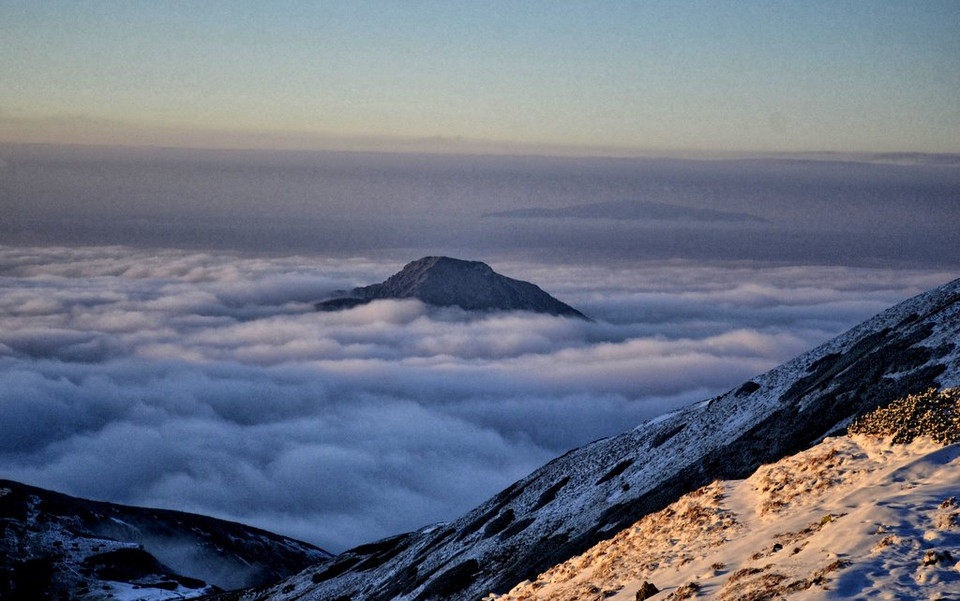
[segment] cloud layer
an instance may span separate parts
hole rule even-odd
[[[900,300],[950,279],[946,273],[860,268],[654,262],[615,267],[493,262],[499,273],[532,281],[596,319],[596,323],[527,314],[472,315],[456,309],[434,309],[413,301],[381,301],[339,313],[314,313],[311,303],[335,290],[380,281],[414,256],[391,261],[310,257],[263,257],[171,251],[150,252],[117,247],[78,249],[0,247],[0,475],[74,494],[126,503],[169,507],[234,519],[309,540],[333,551],[457,515],[562,452],[602,436],[618,433],[658,414],[723,391],[807,349]]]

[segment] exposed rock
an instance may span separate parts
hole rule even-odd
[[[660,592],[658,588],[653,584],[644,580],[636,594],[635,599],[637,601],[644,601],[647,599]]]
[[[940,444],[951,444],[960,442],[960,389],[954,388],[940,391],[932,388],[924,392],[909,396],[860,417],[849,427],[849,433],[892,438],[892,443],[903,444],[908,443],[920,436],[928,436]]]
[[[341,297],[320,302],[315,305],[318,310],[331,311],[347,309],[379,299],[400,299],[415,298],[427,304],[437,306],[456,306],[469,311],[526,311],[586,319],[585,315],[556,299],[532,283],[502,276],[484,263],[477,261],[468,261],[446,257],[426,257],[408,264],[399,272],[381,283],[353,289]]]

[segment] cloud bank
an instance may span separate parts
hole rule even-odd
[[[433,309],[415,301],[380,301],[339,313],[314,313],[311,303],[335,290],[380,281],[412,257],[391,261],[298,256],[273,257],[167,251],[151,252],[118,247],[78,249],[0,247],[0,475],[82,496],[133,504],[169,507],[238,520],[311,541],[332,551],[453,517],[567,449],[628,429],[658,414],[723,391],[803,351],[896,302],[951,278],[950,274],[927,270],[654,262],[615,267],[493,262],[499,273],[530,280],[596,319],[596,323],[519,313],[472,315],[458,309]]]

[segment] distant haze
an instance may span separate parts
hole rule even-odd
[[[518,209],[487,214],[486,217],[501,218],[534,218],[630,220],[654,222],[685,222],[689,223],[708,222],[763,222],[761,218],[749,214],[688,207],[660,202],[636,200],[622,200],[574,205],[557,209],[545,208]]]
[[[896,263],[954,266],[960,241],[955,225],[960,205],[960,168],[949,164],[903,164],[775,159],[712,160],[515,157],[313,152],[210,151],[0,146],[0,213],[0,240],[18,244],[120,244],[290,252],[307,251],[349,255],[378,253],[409,260],[425,255],[450,255],[481,259],[506,253],[584,261],[696,258],[743,260],[757,259],[842,264]],[[481,218],[487,213],[555,209],[577,205],[629,202],[671,204],[688,210],[683,219],[578,220]],[[697,214],[747,213],[765,222],[704,222]]]

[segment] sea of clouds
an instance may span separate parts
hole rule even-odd
[[[132,504],[175,508],[241,521],[312,542],[333,551],[454,517],[568,449],[632,428],[645,419],[724,391],[808,349],[898,301],[950,280],[951,274],[931,269],[894,269],[666,261],[608,265],[572,265],[490,260],[497,272],[532,282],[594,318],[594,322],[521,313],[471,314],[455,308],[429,308],[416,301],[380,301],[344,312],[316,313],[312,303],[338,290],[380,281],[417,257],[358,259],[134,249],[124,247],[40,248],[0,246],[0,476],[81,496]]]

